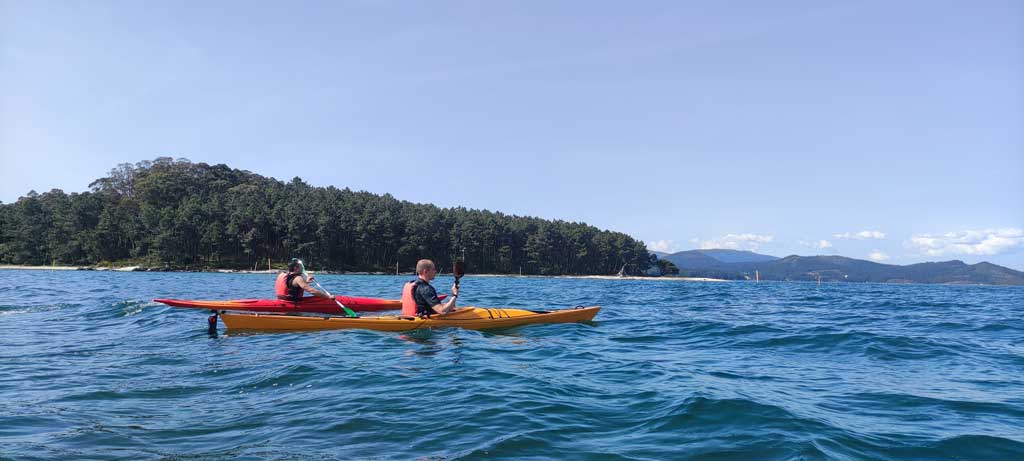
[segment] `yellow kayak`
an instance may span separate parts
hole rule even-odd
[[[508,308],[482,308],[472,307],[462,308],[445,315],[436,315],[428,319],[396,316],[364,317],[353,318],[343,317],[260,314],[222,312],[219,316],[229,330],[286,330],[290,331],[358,328],[382,331],[406,331],[431,327],[456,327],[475,330],[497,328],[506,328],[532,324],[559,323],[571,323],[592,320],[600,310],[599,306],[550,311],[536,311]]]

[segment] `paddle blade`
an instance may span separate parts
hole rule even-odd
[[[461,278],[465,273],[465,265],[464,261],[458,260],[453,263],[453,267],[452,274],[457,278]]]

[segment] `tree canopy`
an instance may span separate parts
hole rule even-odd
[[[645,245],[625,234],[598,229],[588,224],[510,215],[484,210],[445,208],[399,200],[391,196],[331,187],[313,187],[298,178],[285,182],[219,164],[213,165],[163,157],[134,164],[122,164],[91,184],[88,192],[66,194],[58,188],[42,194],[31,192],[10,204],[0,204],[0,262],[10,264],[64,264],[81,265],[131,262],[152,267],[176,268],[257,268],[299,256],[318,270],[359,271],[411,271],[418,259],[431,258],[444,268],[463,256],[475,273],[572,274],[613,274],[627,263],[645,269],[651,265]]]

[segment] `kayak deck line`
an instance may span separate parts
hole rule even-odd
[[[218,312],[220,318],[228,330],[247,330],[292,331],[338,329],[367,329],[381,331],[409,331],[421,328],[442,327],[455,327],[476,330],[513,327],[532,324],[573,323],[592,320],[600,310],[600,305],[570,309],[543,311],[535,311],[511,308],[486,308],[468,307],[459,309],[449,314],[426,318],[394,316],[360,317],[355,318],[349,317],[314,315],[283,315],[277,314],[222,311]]]

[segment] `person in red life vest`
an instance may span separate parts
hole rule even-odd
[[[434,314],[447,314],[455,309],[459,288],[453,284],[452,289],[452,295],[448,298],[447,302],[442,304],[433,286],[429,283],[437,274],[436,266],[430,259],[419,260],[416,266],[417,280],[408,282],[403,286],[402,299],[402,315],[410,317],[428,317]]]
[[[279,274],[276,280],[275,287],[275,293],[278,299],[298,302],[302,300],[304,291],[318,297],[329,298],[330,296],[325,292],[310,285],[309,282],[313,282],[313,276],[304,274],[304,266],[301,260],[293,258],[287,266],[288,270]]]

